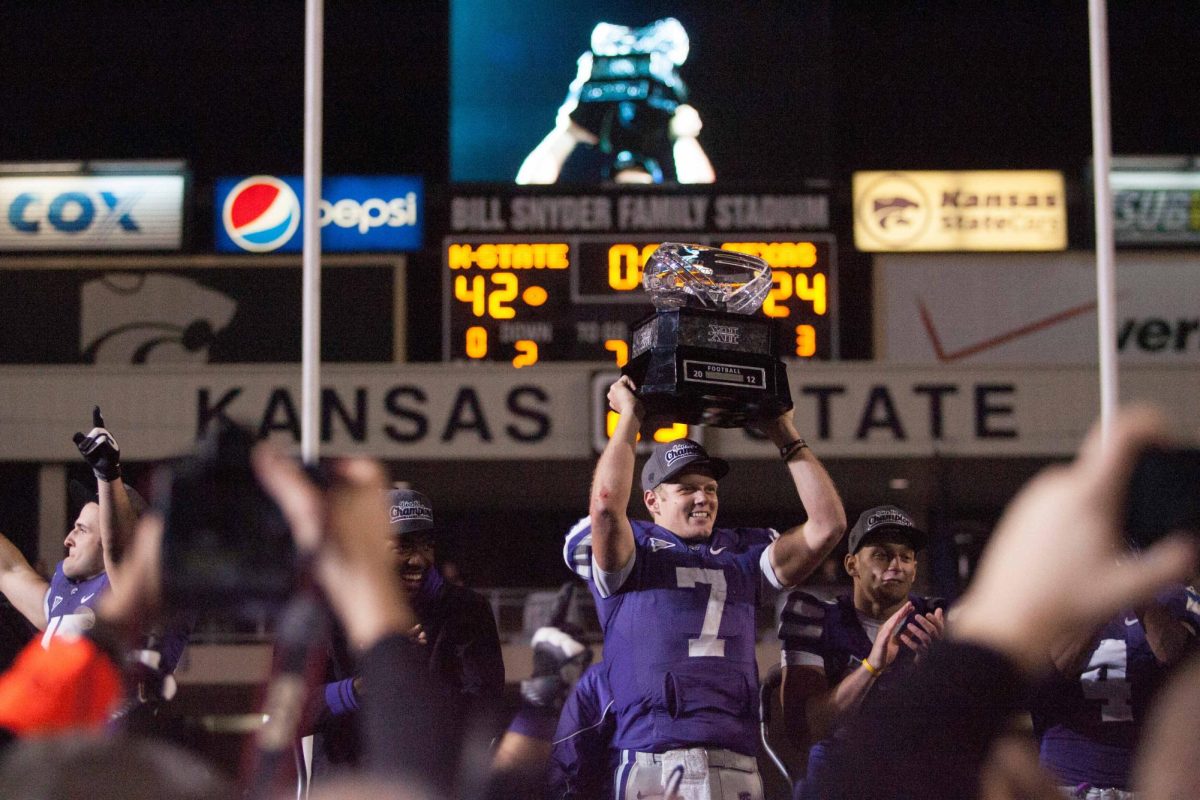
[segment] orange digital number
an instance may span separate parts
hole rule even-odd
[[[664,443],[687,437],[689,430],[687,423],[675,423],[670,426],[656,429],[652,435],[655,442]],[[616,429],[619,419],[619,414],[609,409],[606,413],[605,425],[607,438],[611,439]],[[642,441],[640,432],[636,437],[635,441]]]
[[[487,332],[485,328],[478,326],[472,326],[467,329],[465,333],[465,350],[468,357],[474,359],[481,359],[486,357],[488,347],[487,338]]]
[[[647,245],[640,249],[630,243],[613,244],[608,251],[608,281],[611,288],[618,291],[628,291],[638,288],[642,281],[642,272],[645,262],[658,246],[654,244]]]
[[[795,326],[796,342],[795,352],[798,357],[807,358],[813,356],[816,352],[816,332],[814,326],[805,324]]]
[[[793,282],[791,273],[777,271],[772,273],[772,281],[774,285],[763,302],[763,311],[767,316],[781,318],[789,316],[790,310],[787,306],[777,305],[792,296]]]
[[[490,294],[488,301],[488,310],[491,317],[495,319],[512,319],[516,314],[516,310],[506,304],[512,302],[518,296],[518,281],[517,276],[510,273],[492,273],[489,278],[499,287]]]
[[[521,339],[514,342],[514,348],[518,354],[512,359],[512,365],[517,369],[527,366],[531,366],[537,363],[538,359],[538,346],[536,341]]]
[[[624,340],[616,339],[609,339],[604,342],[605,349],[613,353],[617,367],[623,367],[628,361],[628,345]]]
[[[495,319],[510,319],[516,316],[516,310],[507,305],[519,296],[518,277],[510,273],[492,273],[486,278],[480,275],[471,276],[461,275],[456,276],[454,284],[455,298],[461,302],[470,304],[474,316],[478,317],[489,316]],[[488,288],[489,280],[496,288],[489,293]]]
[[[808,301],[812,304],[813,312],[818,315],[825,315],[827,310],[827,300],[826,277],[823,273],[811,274],[799,273],[794,276],[794,293],[799,299]]]
[[[688,435],[688,425],[685,423],[675,423],[671,426],[657,429],[653,435],[654,440],[659,443],[664,443],[673,441],[684,438]]]

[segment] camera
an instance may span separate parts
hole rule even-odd
[[[1124,527],[1125,534],[1132,547],[1143,550],[1170,532],[1182,530],[1200,534],[1200,448],[1167,448],[1152,446],[1142,451],[1137,460],[1127,488]]]
[[[291,532],[279,508],[257,483],[249,458],[255,439],[250,430],[224,420],[210,429],[193,456],[182,459],[161,476],[157,494],[164,523],[162,551],[163,595],[168,608],[255,614],[276,612],[292,594],[297,582],[297,558]]]

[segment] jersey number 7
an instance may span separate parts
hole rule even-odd
[[[693,638],[688,641],[689,657],[723,657],[725,653],[725,642],[717,637],[724,610],[727,593],[727,586],[725,576],[722,570],[693,567],[676,567],[677,584],[678,588],[694,588],[698,584],[707,584],[711,586],[699,638]]]

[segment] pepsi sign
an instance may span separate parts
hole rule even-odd
[[[323,179],[320,207],[321,241],[322,250],[332,252],[390,252],[419,250],[422,244],[423,186],[420,177],[402,176],[370,177],[328,176]],[[301,222],[302,218],[303,178],[294,176],[280,177],[260,175],[243,178],[222,178],[216,184],[216,249],[221,252],[299,252],[302,248]]]
[[[122,175],[118,176],[66,175],[60,176],[0,176],[0,250],[10,251],[109,250],[179,250],[181,245],[184,184],[183,175]]]

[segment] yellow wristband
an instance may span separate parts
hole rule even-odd
[[[861,663],[866,670],[873,676],[877,677],[881,674],[880,670],[872,665],[867,658],[864,658]]]

